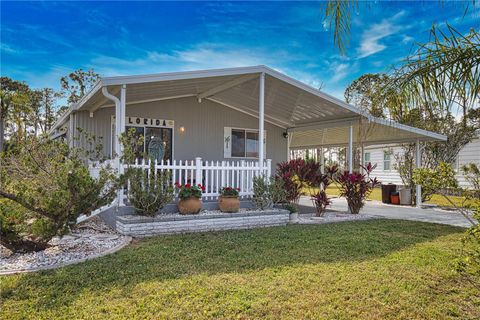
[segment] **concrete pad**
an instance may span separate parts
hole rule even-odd
[[[436,223],[462,227],[470,227],[472,224],[459,213],[453,211],[449,211],[436,208],[419,208],[408,206],[404,206],[384,204],[380,201],[367,201],[361,212],[362,215],[368,216],[374,218],[379,218],[396,219]],[[335,211],[347,213],[348,209],[346,201],[344,198],[334,198],[332,201],[332,205],[328,208]],[[301,214],[307,214],[312,213],[315,211],[312,203],[309,197],[302,197],[299,202]]]

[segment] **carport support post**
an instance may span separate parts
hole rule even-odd
[[[350,124],[349,128],[348,143],[348,163],[349,173],[352,173],[353,171],[353,124]]]
[[[265,73],[261,72],[259,79],[259,164],[260,172],[262,172],[262,168],[264,167],[264,108],[265,86]]]
[[[416,168],[420,168],[421,166],[421,153],[420,142],[418,139],[416,142]],[[421,189],[421,185],[416,184],[416,207],[420,208],[422,204],[422,198]]]

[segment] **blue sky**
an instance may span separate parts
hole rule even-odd
[[[441,7],[437,2],[382,2],[360,3],[359,9],[352,16],[352,30],[347,54],[342,57],[334,46],[331,31],[323,22],[320,2],[120,2],[7,2],[1,1],[1,75],[25,81],[33,87],[52,87],[58,90],[60,77],[78,68],[93,68],[102,75],[106,76],[229,67],[265,64],[315,87],[323,86],[323,90],[342,99],[345,87],[354,79],[367,72],[384,72],[411,52],[414,43],[428,40],[429,30],[433,23],[444,26],[447,21],[462,32],[480,25],[478,9],[464,16],[464,5],[456,2],[447,2]]]

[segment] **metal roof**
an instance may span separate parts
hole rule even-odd
[[[94,112],[100,108],[113,106],[111,102],[102,95],[101,88],[107,86],[111,93],[118,96],[121,85],[126,85],[126,105],[191,96],[195,96],[200,100],[207,99],[258,118],[259,74],[265,73],[265,120],[289,131],[291,148],[296,148],[346,144],[348,140],[348,125],[353,124],[356,133],[354,141],[366,144],[377,144],[418,140],[446,140],[445,136],[396,123],[388,120],[376,118],[343,101],[322,92],[310,86],[265,66],[247,67],[167,73],[132,76],[107,77],[101,78],[91,91],[76,104],[71,106],[65,115],[61,117],[54,128],[58,127],[66,121],[70,112],[84,110]]]

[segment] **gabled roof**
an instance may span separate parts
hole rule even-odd
[[[367,144],[374,143],[386,143],[419,140],[446,140],[445,136],[374,117],[361,111],[357,108],[266,66],[247,67],[178,72],[131,76],[105,77],[100,79],[93,89],[76,104],[70,107],[66,114],[57,122],[56,127],[65,122],[70,112],[85,110],[93,112],[103,107],[113,107],[112,103],[101,94],[101,88],[107,86],[112,94],[118,95],[121,85],[127,85],[126,105],[186,97],[196,97],[199,101],[207,99],[258,118],[258,74],[265,73],[265,120],[291,132],[291,147],[296,148],[324,145],[337,145],[346,143],[348,135],[348,127],[351,123],[363,132],[359,141]]]

